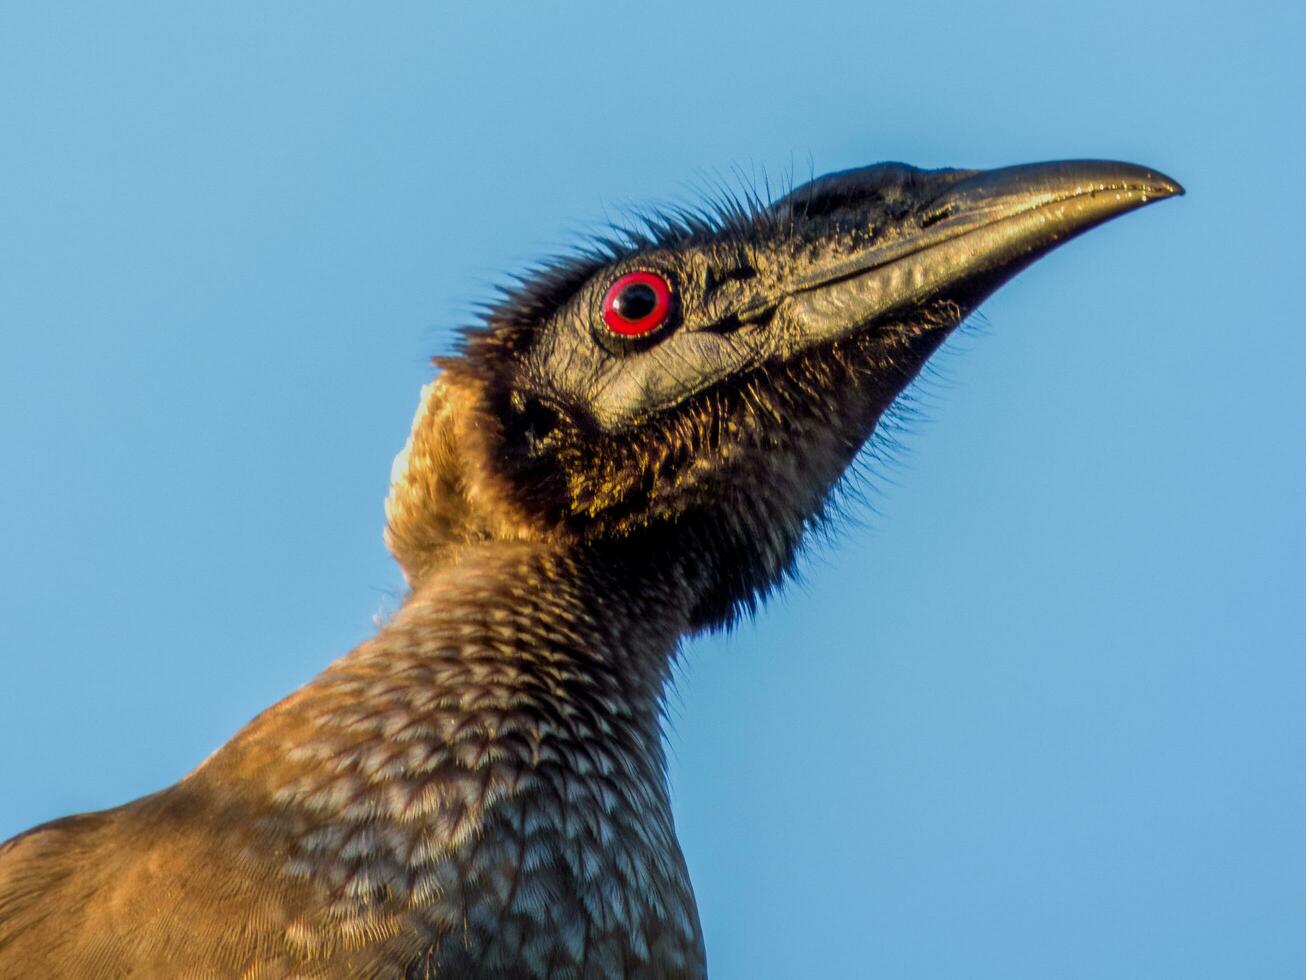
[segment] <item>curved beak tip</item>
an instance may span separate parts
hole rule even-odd
[[[1150,171],[1149,175],[1153,189],[1153,194],[1158,198],[1163,198],[1175,196],[1182,196],[1186,195],[1186,189],[1176,180],[1158,171]]]
[[[896,308],[923,301],[948,290],[970,288],[975,303],[1041,256],[1072,238],[1125,213],[1186,192],[1178,182],[1159,171],[1134,164],[1107,160],[1064,160],[977,171],[934,172],[942,175],[942,192],[926,198],[931,220],[905,235],[879,243],[816,269],[795,290],[790,309],[796,315],[803,314],[806,333],[813,342],[843,335]],[[855,189],[896,173],[879,167],[824,178]]]

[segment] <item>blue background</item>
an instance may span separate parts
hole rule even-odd
[[[1190,195],[1109,224],[1042,261],[987,303],[985,320],[950,343],[921,392],[928,407],[897,464],[871,464],[870,503],[805,561],[806,580],[733,635],[689,644],[670,737],[677,817],[700,900],[713,977],[1299,977],[1306,973],[1306,328],[1302,314],[1304,17],[1301,4],[864,2],[592,4],[41,3],[0,6],[0,657],[0,837],[66,812],[112,805],[176,780],[262,708],[370,634],[373,614],[400,602],[402,581],[381,545],[381,497],[429,366],[495,281],[631,204],[687,199],[737,172],[781,179],[893,158],[924,165],[990,166],[1058,157],[1107,156],[1158,166],[1186,183]]]

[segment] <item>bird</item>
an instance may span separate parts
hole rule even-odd
[[[1155,169],[1109,160],[1070,160],[973,171],[881,163],[819,176],[781,194],[727,193],[703,206],[662,209],[528,269],[489,303],[451,356],[439,357],[391,476],[384,536],[408,583],[404,601],[377,633],[255,718],[176,785],[116,808],[53,820],[0,845],[0,977],[705,978],[703,931],[672,816],[662,735],[668,686],[685,641],[750,616],[792,576],[805,539],[829,519],[838,488],[880,421],[948,336],[996,289],[1065,240],[1184,189]]]

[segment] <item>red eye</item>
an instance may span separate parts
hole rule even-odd
[[[673,298],[669,282],[659,274],[645,271],[636,271],[620,276],[609,288],[602,303],[602,312],[605,323],[613,332],[622,336],[633,337],[645,335],[664,325],[671,318]]]

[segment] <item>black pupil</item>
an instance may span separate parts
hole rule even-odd
[[[617,296],[614,306],[617,313],[624,319],[631,321],[638,321],[650,315],[656,308],[658,301],[657,293],[649,284],[637,283],[626,287]]]

